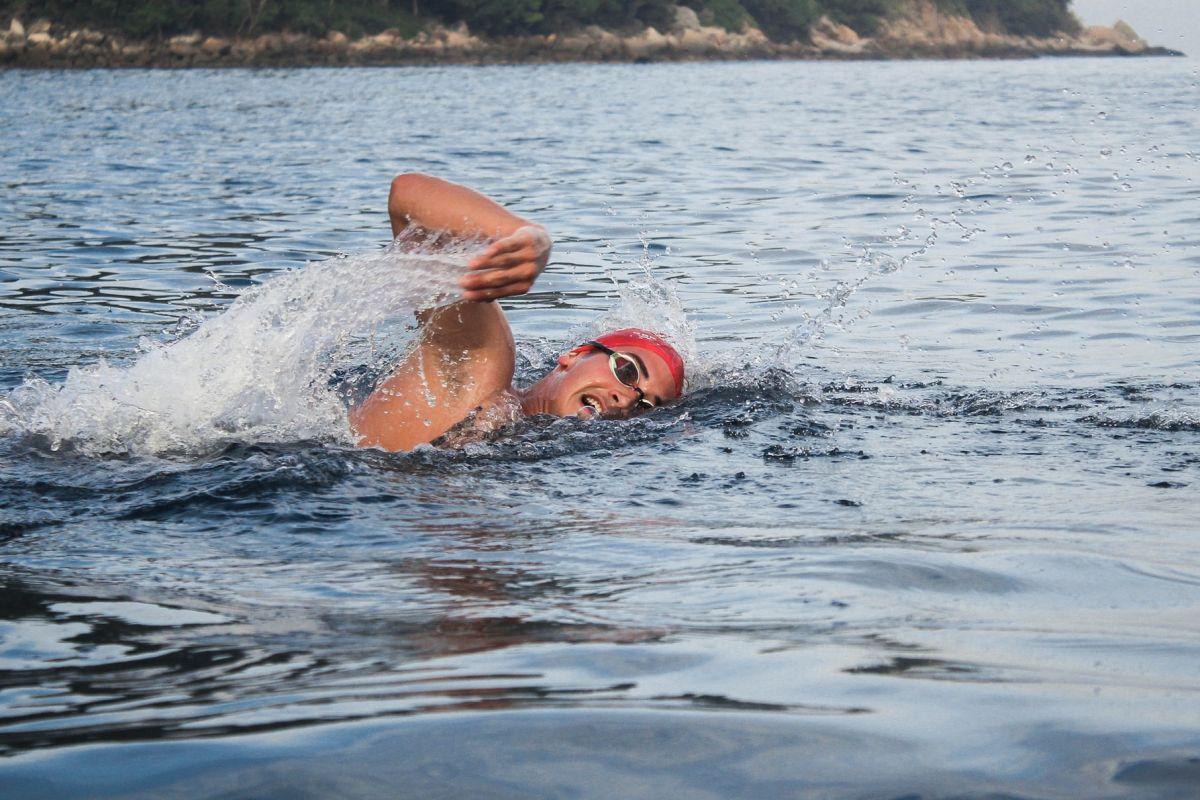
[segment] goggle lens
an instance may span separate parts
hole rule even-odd
[[[639,385],[643,375],[636,361],[628,355],[615,351],[596,341],[590,341],[585,343],[609,356],[609,365],[613,375],[622,384],[637,391],[639,397],[635,407],[637,411],[646,411],[655,407],[653,403],[646,399],[643,391]]]
[[[612,370],[615,377],[623,384],[631,388],[638,388],[638,384],[641,378],[640,372],[635,362],[630,358],[620,353],[615,353],[611,358]]]

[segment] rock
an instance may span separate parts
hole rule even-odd
[[[261,35],[252,41],[251,48],[254,55],[279,52],[283,49],[283,41],[281,36],[277,34],[269,33]]]
[[[49,34],[53,25],[48,19],[39,19],[32,24],[28,30],[28,35],[37,34]]]
[[[207,37],[200,45],[200,50],[210,56],[216,56],[228,54],[232,50],[232,45],[228,40],[217,37]]]
[[[1113,31],[1119,39],[1120,44],[1127,50],[1134,52],[1140,52],[1148,46],[1146,41],[1139,36],[1136,32],[1129,24],[1122,20],[1119,20],[1113,27]]]
[[[589,49],[593,56],[607,57],[618,54],[622,48],[622,40],[613,32],[595,25],[589,25],[583,29],[583,34],[589,41]]]
[[[846,55],[861,54],[870,40],[861,38],[854,30],[843,24],[838,23],[824,15],[810,30],[810,38],[812,45],[822,52]],[[901,22],[902,35],[911,43],[928,38],[921,29],[910,29]]]
[[[624,42],[626,50],[631,58],[636,60],[648,58],[666,49],[668,45],[668,39],[653,27],[648,27],[639,34],[626,38]]]
[[[458,31],[450,30],[444,42],[445,46],[449,49],[462,50],[468,50],[475,46],[477,40],[468,34],[464,34]]]
[[[690,55],[699,55],[707,52],[712,49],[711,41],[704,31],[699,29],[686,29],[673,37],[675,48]]]
[[[107,38],[105,34],[101,32],[88,29],[79,30],[80,37],[84,43],[95,45],[103,44]]]
[[[190,56],[195,54],[202,40],[202,36],[198,33],[179,35],[169,38],[166,42],[168,52],[176,56]]]
[[[26,35],[26,30],[20,20],[14,17],[10,22],[9,33],[16,37],[23,39]]]
[[[49,34],[43,31],[37,31],[29,34],[26,39],[27,43],[32,46],[40,48],[48,48],[54,40]]]
[[[741,33],[732,34],[728,36],[727,48],[729,52],[741,55],[760,54],[768,52],[771,46],[769,38],[759,29],[748,25]]]
[[[943,46],[973,49],[980,49],[986,41],[989,35],[998,38],[998,34],[986,34],[971,20],[964,17],[949,17],[944,19],[940,31],[939,43]]]
[[[1104,26],[1095,26],[1087,28],[1079,38],[1078,44],[1082,49],[1103,52],[1141,53],[1147,49],[1147,43],[1126,23],[1120,21],[1111,28]]]
[[[672,32],[679,33],[698,30],[702,27],[697,13],[689,7],[677,5],[675,9],[674,22],[672,28]]]
[[[622,40],[614,33],[610,31],[604,31],[603,35],[596,41],[596,47],[599,55],[606,57],[618,55],[621,51],[622,47]]]
[[[434,40],[442,45],[442,48],[456,51],[469,50],[477,46],[481,43],[479,39],[471,34],[465,22],[461,22],[449,28],[437,26],[430,31]],[[407,44],[400,35],[399,31],[394,31],[396,45]],[[424,39],[419,35],[412,43],[419,47],[426,45]]]
[[[349,41],[347,35],[339,31],[330,31],[325,38],[328,43],[339,48],[345,47]]]
[[[846,46],[852,47],[860,43],[861,37],[852,29],[848,26],[834,21],[827,16],[822,16],[812,28],[811,32],[833,42]]]
[[[1092,26],[1083,31],[1079,39],[1080,46],[1085,50],[1100,52],[1113,52],[1117,46],[1117,38],[1113,29],[1106,26]]]
[[[564,35],[557,38],[553,46],[558,50],[570,54],[581,54],[591,46],[592,40],[587,36],[580,34]]]
[[[383,31],[371,37],[365,37],[371,43],[368,49],[389,49],[395,47],[399,40],[399,37],[389,31]],[[447,31],[447,38],[450,34]]]

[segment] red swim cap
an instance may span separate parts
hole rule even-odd
[[[615,350],[628,346],[640,347],[654,352],[665,362],[674,380],[676,395],[681,395],[684,382],[684,362],[678,351],[662,337],[647,330],[636,328],[628,328],[611,332],[594,338],[596,342]]]

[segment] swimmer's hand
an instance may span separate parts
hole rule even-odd
[[[537,225],[526,225],[507,236],[494,242],[468,264],[469,272],[459,280],[465,300],[481,302],[528,292],[547,264],[553,243],[545,229]]]

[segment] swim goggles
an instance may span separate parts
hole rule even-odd
[[[636,391],[639,398],[633,410],[637,412],[643,412],[655,408],[654,404],[646,398],[645,394],[638,384],[642,380],[648,378],[640,364],[634,357],[614,350],[596,341],[592,340],[583,343],[607,355],[609,359],[609,367],[614,377],[623,385]]]

